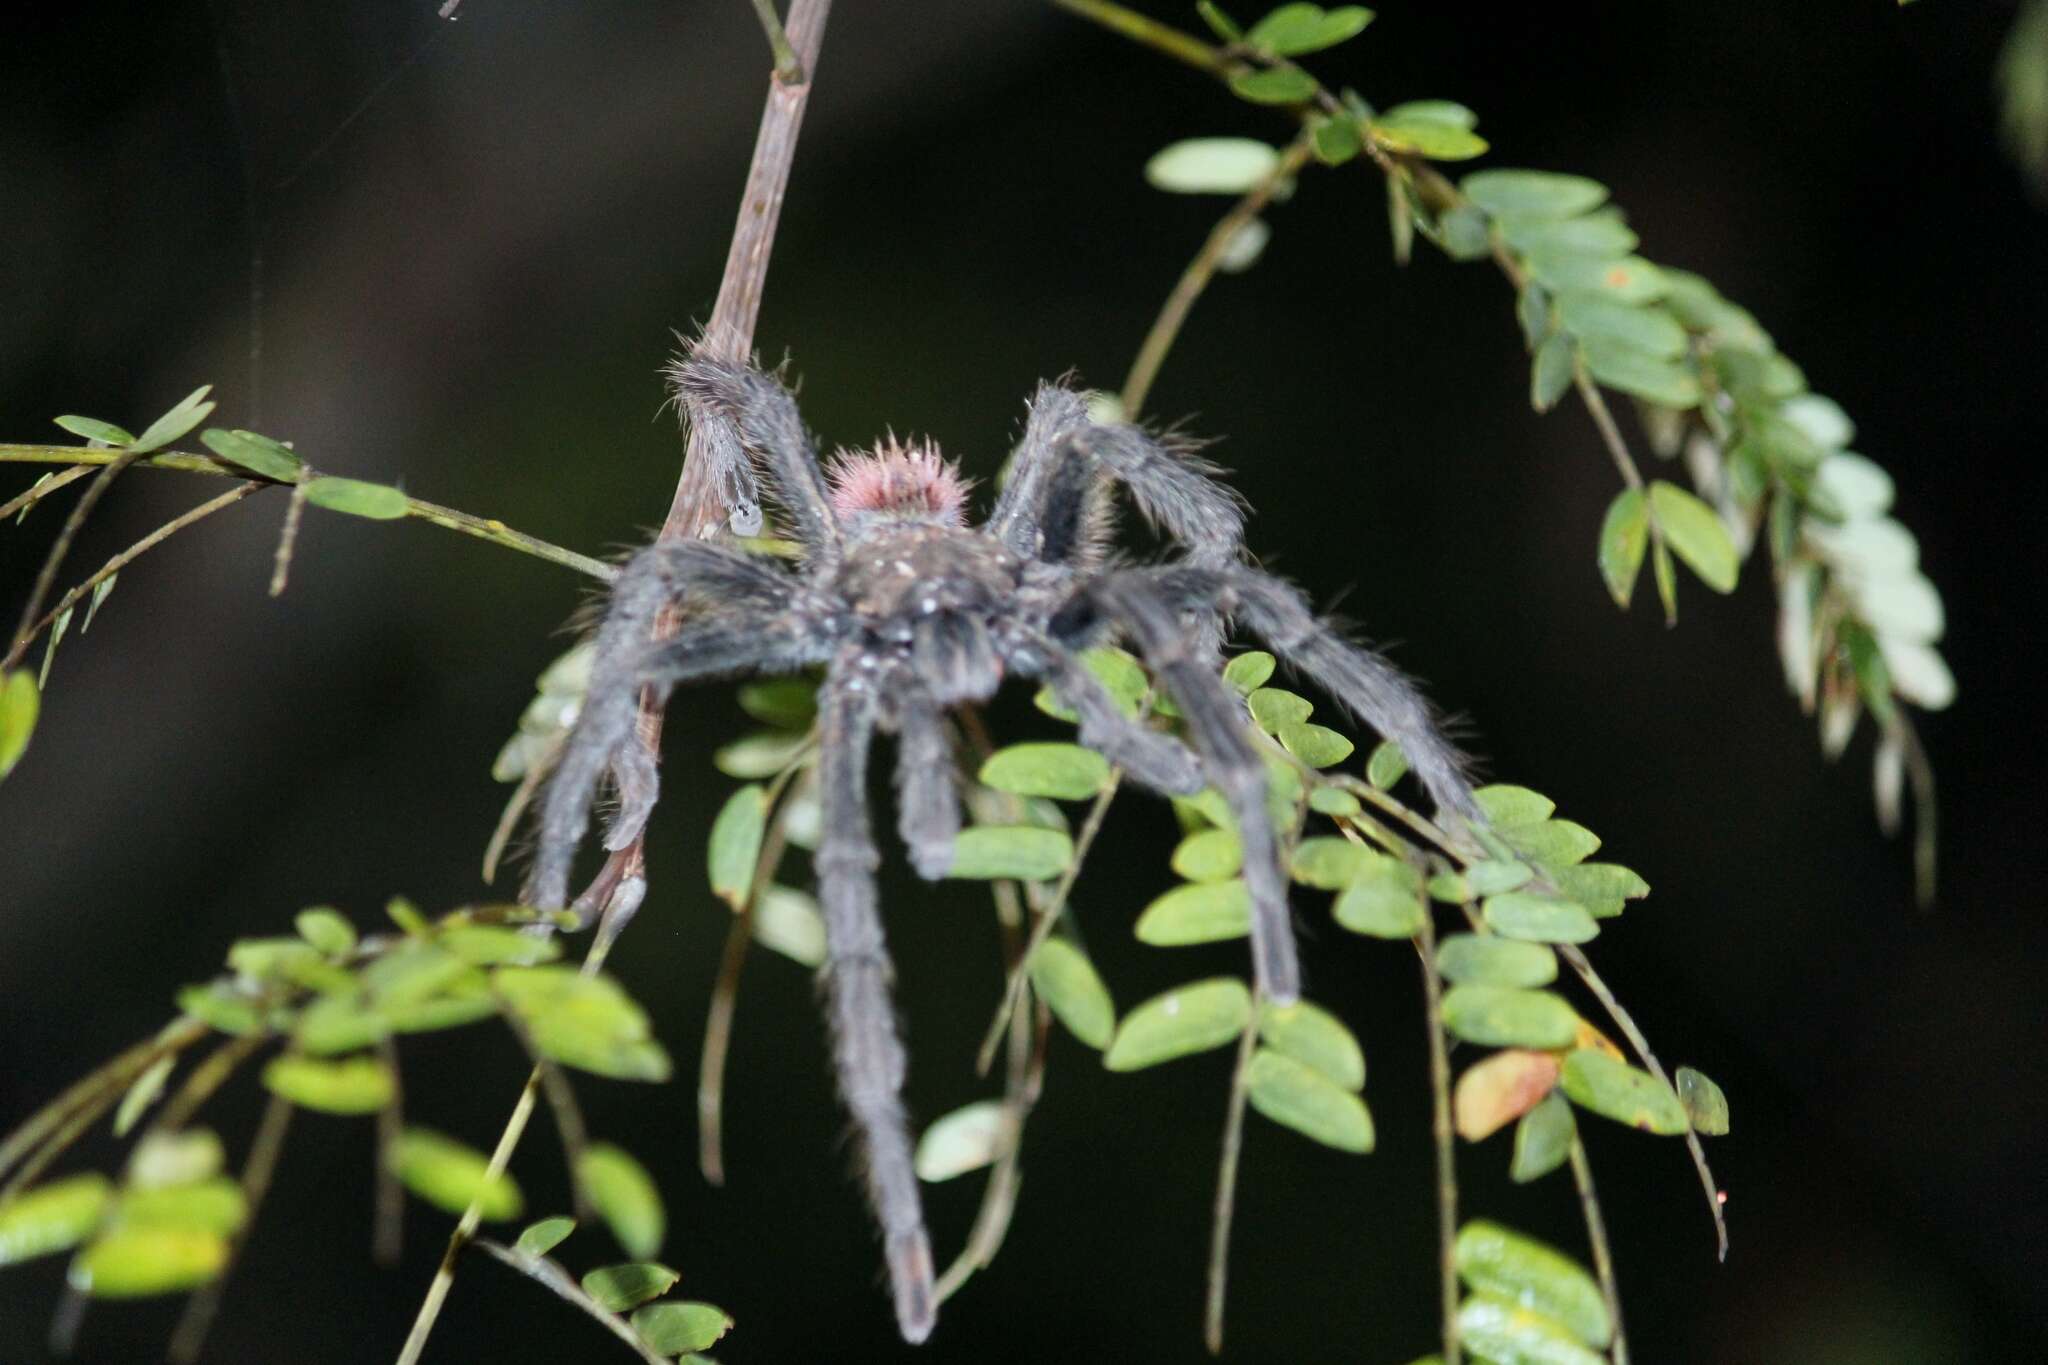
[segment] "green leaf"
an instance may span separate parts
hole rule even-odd
[[[735,791],[727,800],[714,821],[708,841],[707,866],[710,885],[715,894],[737,910],[743,906],[752,887],[766,831],[767,799],[764,787],[751,784]]]
[[[803,754],[808,745],[808,735],[783,731],[762,731],[745,736],[716,750],[714,754],[714,766],[725,775],[743,780],[765,779],[780,773]]]
[[[1218,37],[1230,44],[1242,40],[1243,32],[1212,0],[1197,0],[1196,9],[1204,21]]]
[[[1686,365],[1658,357],[1606,336],[1583,336],[1579,350],[1591,377],[1605,386],[1666,407],[1683,409],[1697,406],[1703,395],[1697,380]]]
[[[108,446],[121,447],[132,445],[136,439],[132,434],[117,425],[95,418],[73,415],[63,415],[54,418],[54,424],[65,430],[90,441],[100,442]]]
[[[345,957],[352,953],[357,943],[357,935],[351,923],[336,910],[326,907],[314,907],[299,912],[294,921],[295,927],[301,936],[318,951],[330,957]]]
[[[177,441],[200,424],[216,405],[205,399],[212,385],[208,384],[198,387],[162,416],[145,428],[141,435],[127,445],[130,451],[144,453],[156,451]]]
[[[1028,826],[976,826],[964,830],[955,838],[953,862],[946,875],[953,879],[1047,881],[1059,876],[1067,867],[1074,851],[1070,837],[1061,831]]]
[[[1308,794],[1308,806],[1316,812],[1335,818],[1355,817],[1362,813],[1363,807],[1359,799],[1348,791],[1334,785],[1324,784],[1314,787]]]
[[[1420,875],[1406,863],[1385,855],[1369,855],[1369,860],[1354,881],[1342,889],[1333,906],[1333,915],[1339,925],[1355,933],[1385,939],[1402,939],[1414,936],[1423,928],[1429,912],[1423,898]]]
[[[1340,836],[1317,836],[1302,840],[1295,850],[1291,862],[1290,873],[1295,882],[1325,890],[1340,890],[1361,875],[1375,855],[1365,847]]]
[[[1494,826],[1503,828],[1546,820],[1555,811],[1555,804],[1548,798],[1528,788],[1509,784],[1492,784],[1475,789],[1474,796],[1488,821]]]
[[[1440,975],[1454,983],[1517,987],[1540,987],[1557,979],[1557,963],[1554,951],[1546,945],[1505,939],[1493,935],[1461,934],[1445,937],[1437,947],[1436,966]]]
[[[1578,1034],[1578,1016],[1562,998],[1546,991],[1475,984],[1454,986],[1443,997],[1442,1012],[1445,1029],[1462,1040],[1489,1046],[1547,1050],[1570,1046]]]
[[[389,1035],[393,1024],[384,1012],[367,1004],[351,993],[338,993],[317,999],[302,1010],[292,1032],[300,1051],[310,1056],[330,1056],[358,1051],[380,1041]]]
[[[655,1354],[667,1356],[683,1355],[704,1350],[717,1342],[734,1326],[733,1320],[721,1309],[708,1303],[684,1301],[653,1304],[636,1310],[630,1319],[633,1329]]]
[[[1279,163],[1279,153],[1272,146],[1254,139],[1232,137],[1196,138],[1175,142],[1154,155],[1145,166],[1145,180],[1155,188],[1169,192],[1241,195],[1258,185]]]
[[[1098,647],[1083,651],[1079,659],[1111,695],[1126,716],[1136,716],[1150,684],[1142,665],[1126,651],[1111,647]],[[1059,702],[1051,687],[1041,688],[1033,702],[1042,712],[1071,723],[1078,719],[1077,714]]]
[[[1261,1047],[1254,1054],[1247,1070],[1247,1095],[1253,1108],[1268,1118],[1325,1145],[1339,1150],[1363,1154],[1371,1151],[1376,1140],[1371,1117],[1363,1099],[1316,1070],[1281,1052]]]
[[[177,1059],[174,1055],[159,1058],[132,1082],[124,1094],[116,1111],[113,1127],[115,1138],[124,1137],[131,1131],[142,1115],[160,1096],[165,1084],[175,1067]]]
[[[577,1228],[574,1218],[559,1215],[536,1221],[523,1229],[514,1245],[515,1250],[528,1256],[539,1257],[546,1255],[565,1240]]]
[[[561,945],[553,938],[539,938],[504,925],[482,924],[453,924],[439,931],[438,941],[447,951],[464,962],[477,966],[530,965],[554,961],[561,956]]]
[[[1313,723],[1294,723],[1280,726],[1274,734],[1286,750],[1311,768],[1324,769],[1344,762],[1354,751],[1353,741],[1339,732]]]
[[[40,695],[35,678],[25,669],[9,673],[0,672],[0,779],[11,772],[27,749],[39,715]]]
[[[1559,315],[1564,326],[1586,342],[1599,341],[1617,348],[1668,361],[1684,355],[1687,345],[1686,332],[1671,314],[1661,307],[1632,305],[1605,294],[1574,291],[1558,296]],[[1593,349],[1587,347],[1588,364],[1599,378],[1598,368],[1592,365]]]
[[[1598,560],[1600,571],[1611,595],[1619,607],[1629,607],[1647,545],[1648,513],[1641,489],[1630,488],[1622,491],[1609,506],[1600,533]]]
[[[1297,56],[1324,50],[1347,41],[1362,31],[1374,18],[1373,10],[1359,6],[1343,6],[1327,11],[1312,3],[1286,3],[1271,11],[1245,34],[1245,45],[1276,56]]]
[[[395,520],[407,516],[408,499],[402,491],[392,486],[342,477],[320,476],[303,483],[305,501],[325,509],[375,520]]]
[[[1366,1075],[1366,1061],[1361,1047],[1352,1032],[1331,1013],[1305,1001],[1283,1007],[1268,1002],[1261,1005],[1259,1020],[1260,1037],[1266,1046],[1306,1066],[1333,1083],[1353,1091],[1362,1090]]]
[[[1097,794],[1109,777],[1110,765],[1101,754],[1073,743],[1036,742],[1011,745],[992,753],[979,770],[979,781],[987,787],[1017,795],[1063,800],[1085,800]]]
[[[1342,165],[1358,155],[1362,147],[1358,122],[1348,114],[1319,120],[1311,131],[1312,147],[1318,160],[1327,165]]]
[[[94,1231],[112,1200],[112,1184],[102,1174],[84,1173],[30,1188],[0,1202],[0,1267],[71,1249]]]
[[[1472,261],[1486,258],[1491,251],[1488,221],[1484,213],[1470,205],[1460,205],[1441,215],[1436,226],[1437,238],[1445,253],[1455,261]]]
[[[1004,1126],[1004,1103],[993,1100],[973,1102],[938,1118],[922,1134],[915,1149],[914,1166],[918,1179],[935,1184],[991,1165],[1000,1153]]]
[[[1370,123],[1371,132],[1378,143],[1389,150],[1417,154],[1433,160],[1465,160],[1484,154],[1489,148],[1487,141],[1467,128],[1433,119],[1400,116],[1391,111]]]
[[[1509,245],[1525,255],[1562,256],[1583,256],[1600,260],[1618,259],[1631,254],[1639,243],[1638,235],[1628,228],[1617,211],[1605,210],[1583,216],[1558,219],[1511,217],[1501,220],[1500,230]]]
[[[824,964],[827,948],[822,917],[813,896],[786,886],[772,884],[763,888],[754,905],[752,928],[754,939],[764,946],[804,966],[815,968]]]
[[[1609,196],[1606,187],[1595,181],[1575,175],[1520,169],[1488,169],[1466,175],[1459,184],[1464,195],[1479,207],[1497,218],[1570,219],[1598,207]]]
[[[1248,695],[1248,704],[1253,718],[1262,729],[1274,733],[1286,726],[1306,722],[1313,711],[1313,705],[1306,699],[1287,690],[1269,687],[1259,687]]]
[[[248,472],[283,483],[297,483],[303,471],[303,462],[290,448],[268,437],[241,429],[227,430],[212,428],[201,433],[201,442],[223,460]]]
[[[1250,926],[1250,896],[1242,879],[1181,885],[1154,900],[1139,916],[1134,929],[1138,940],[1153,946],[1180,946],[1225,941],[1246,936]]]
[[[126,1182],[132,1188],[154,1188],[191,1183],[207,1179],[219,1173],[224,1165],[224,1150],[217,1135],[206,1129],[184,1129],[174,1132],[161,1131],[149,1134],[131,1152],[126,1171]]]
[[[1586,293],[1629,304],[1647,303],[1661,298],[1665,289],[1664,278],[1652,263],[1638,256],[1609,260],[1579,255],[1539,253],[1527,257],[1528,269],[1533,276],[1556,293]]]
[[[816,716],[816,688],[812,680],[805,677],[785,677],[747,683],[738,689],[737,700],[743,711],[757,721],[782,729],[808,731]]]
[[[1677,618],[1676,581],[1674,563],[1669,549],[1662,539],[1652,541],[1651,552],[1653,576],[1664,611],[1667,625],[1675,625]]]
[[[1284,66],[1241,72],[1231,77],[1229,83],[1231,90],[1241,98],[1254,103],[1266,105],[1285,105],[1302,103],[1314,98],[1317,86],[1313,78],[1298,68]]]
[[[1631,869],[1615,863],[1581,863],[1575,866],[1552,868],[1550,878],[1563,895],[1590,907],[1595,903],[1644,898],[1650,893],[1650,885]]]
[[[1572,383],[1575,363],[1572,340],[1566,333],[1558,332],[1550,335],[1536,350],[1531,371],[1530,402],[1535,411],[1542,413],[1552,409]]]
[[[559,1063],[616,1079],[666,1081],[672,1068],[666,1052],[652,1039],[646,1014],[615,981],[603,976],[585,976],[568,966],[504,967],[493,972],[492,987],[520,1017],[537,1051]]]
[[[1242,695],[1247,695],[1261,687],[1272,677],[1276,667],[1275,657],[1266,651],[1248,651],[1232,658],[1224,667],[1223,678],[1227,684]]]
[[[354,1057],[332,1062],[304,1056],[288,1055],[276,1058],[265,1067],[262,1078],[267,1089],[301,1107],[340,1115],[355,1115],[376,1112],[391,1103],[396,1095],[396,1082],[389,1068],[380,1058]]]
[[[1397,104],[1382,112],[1380,117],[1384,119],[1428,121],[1468,130],[1477,127],[1478,115],[1467,106],[1449,100],[1418,100]]]
[[[1582,825],[1564,819],[1552,819],[1513,827],[1501,831],[1502,840],[1523,856],[1551,866],[1565,866],[1581,862],[1602,845],[1599,837]]]
[[[1211,828],[1198,831],[1184,838],[1171,856],[1170,865],[1175,873],[1191,882],[1217,882],[1236,876],[1242,866],[1243,854],[1237,835],[1229,830]]]
[[[1367,781],[1374,787],[1383,791],[1391,789],[1410,769],[1405,753],[1396,741],[1386,740],[1378,744],[1372,751],[1368,759],[1366,770]]]
[[[1562,1090],[1576,1104],[1617,1122],[1659,1135],[1676,1135],[1688,1132],[1689,1122],[1685,1108],[1669,1086],[1648,1073],[1593,1049],[1579,1049],[1566,1056],[1560,1080]]]
[[[1605,1348],[1613,1338],[1613,1323],[1602,1292],[1592,1276],[1575,1261],[1543,1243],[1488,1220],[1473,1220],[1460,1229],[1452,1253],[1459,1276],[1476,1292],[1495,1295],[1560,1322],[1581,1341],[1596,1348]]]
[[[177,994],[176,1003],[182,1013],[200,1020],[219,1032],[239,1036],[256,1031],[262,1024],[255,1002],[239,989],[225,982],[212,982],[187,986]]]
[[[110,596],[118,581],[119,573],[113,573],[96,583],[91,592],[86,616],[80,628],[82,635],[88,631],[104,601]]]
[[[452,1214],[463,1215],[473,1199],[480,1198],[481,1217],[495,1222],[518,1217],[524,1199],[508,1171],[487,1181],[489,1161],[485,1154],[440,1133],[420,1127],[408,1127],[396,1141],[391,1155],[392,1169],[406,1187],[423,1200]]]
[[[1525,884],[1534,876],[1533,870],[1523,863],[1505,859],[1480,861],[1470,866],[1464,874],[1465,890],[1470,896],[1481,897],[1512,890]]]
[[[228,1238],[203,1228],[145,1224],[119,1227],[100,1237],[82,1250],[69,1268],[68,1281],[73,1290],[99,1298],[135,1298],[185,1292],[211,1281],[224,1269],[230,1252]]]
[[[1517,322],[1523,333],[1526,347],[1533,353],[1550,333],[1552,327],[1551,300],[1547,290],[1532,279],[1524,283],[1517,295]]]
[[[1496,1295],[1476,1293],[1466,1297],[1456,1316],[1458,1336],[1473,1356],[1492,1365],[1606,1365],[1607,1357],[1584,1346],[1564,1325],[1547,1316]]]
[[[1113,1001],[1098,972],[1080,948],[1068,940],[1054,936],[1041,945],[1030,964],[1031,985],[1059,1021],[1080,1041],[1098,1051],[1108,1047],[1114,1034],[1116,1021]]]
[[[613,1144],[598,1142],[585,1148],[576,1166],[577,1181],[622,1248],[633,1257],[645,1258],[658,1254],[665,1236],[666,1216],[663,1200],[652,1176],[631,1154]]]
[[[1654,516],[1670,547],[1714,592],[1731,593],[1737,582],[1738,556],[1725,528],[1713,509],[1693,494],[1668,482],[1658,481],[1650,484],[1649,499]]]
[[[379,1007],[407,1005],[432,998],[466,981],[473,982],[481,977],[474,967],[435,944],[415,940],[402,943],[367,965],[361,972],[361,980]]]
[[[1554,1092],[1522,1116],[1516,1127],[1509,1176],[1515,1183],[1529,1183],[1557,1169],[1568,1160],[1571,1143],[1576,1135],[1576,1126],[1569,1103],[1560,1095]]]
[[[1487,897],[1483,904],[1483,914],[1487,925],[1502,937],[1544,943],[1578,944],[1589,941],[1598,935],[1598,925],[1584,907],[1575,903],[1517,891]]]
[[[1692,1129],[1702,1135],[1715,1136],[1725,1135],[1730,1128],[1728,1103],[1722,1089],[1706,1075],[1690,1067],[1680,1065],[1675,1072],[1676,1092],[1688,1116]]]
[[[670,1267],[652,1262],[635,1262],[597,1268],[582,1276],[581,1285],[585,1293],[608,1311],[618,1313],[660,1297],[679,1281],[680,1275]]]
[[[131,1189],[120,1195],[111,1220],[118,1225],[144,1225],[192,1228],[227,1236],[239,1230],[248,1219],[248,1201],[239,1183],[226,1175],[217,1175],[204,1180],[164,1187]]]
[[[1233,978],[1217,978],[1181,986],[1142,1003],[1123,1019],[1105,1055],[1104,1064],[1111,1071],[1132,1071],[1226,1045],[1241,1036],[1252,1014],[1250,996],[1243,983]]]

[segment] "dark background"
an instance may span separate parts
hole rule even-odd
[[[1353,169],[1307,177],[1259,267],[1204,297],[1151,402],[1209,434],[1255,507],[1255,549],[1359,621],[1466,719],[1492,774],[1540,786],[1658,889],[1599,940],[1595,956],[1663,1053],[1724,1083],[1735,1131],[1712,1146],[1735,1243],[1721,1267],[1683,1149],[1588,1120],[1637,1359],[1649,1363],[2041,1360],[2044,1119],[2038,611],[2045,221],[1997,148],[1990,70],[2010,9],[1970,3],[1420,5],[1390,1],[1367,36],[1318,66],[1378,102],[1441,95],[1474,105],[1502,163],[1580,170],[1612,184],[1654,258],[1700,270],[1750,307],[1857,422],[1948,601],[1959,704],[1923,727],[1944,785],[1942,905],[1915,912],[1905,846],[1882,839],[1869,812],[1868,733],[1832,767],[1780,682],[1762,564],[1724,601],[1687,578],[1679,629],[1606,601],[1592,548],[1615,478],[1583,411],[1533,417],[1507,290],[1485,267],[1389,263],[1379,181]],[[140,423],[211,378],[226,421],[289,438],[326,470],[374,477],[592,552],[636,541],[666,510],[680,449],[655,376],[671,334],[710,311],[768,63],[744,4],[470,0],[451,26],[429,3],[78,5],[0,57],[0,434],[53,441],[60,411]],[[0,1127],[165,1018],[176,985],[212,974],[227,943],[330,901],[371,925],[393,892],[436,910],[482,896],[476,860],[505,794],[486,773],[586,589],[568,573],[422,526],[309,516],[288,596],[263,595],[282,499],[270,494],[183,536],[129,571],[90,635],[65,642],[31,754],[0,791]],[[914,428],[991,476],[1033,381],[1070,367],[1110,388],[1223,201],[1158,195],[1139,176],[1146,155],[1179,136],[1285,130],[1196,76],[1041,5],[842,0],[832,19],[758,338],[798,362],[810,421],[837,443]],[[1027,1144],[1024,1198],[1002,1257],[953,1301],[921,1353],[895,1342],[803,971],[765,954],[749,965],[729,1090],[730,1184],[710,1190],[695,1173],[691,1078],[724,915],[701,885],[702,836],[725,789],[707,753],[742,722],[725,689],[692,695],[672,719],[649,905],[614,959],[681,1064],[672,1086],[581,1085],[593,1129],[647,1158],[667,1190],[681,1290],[737,1314],[724,1359],[1194,1359],[1225,1054],[1115,1077],[1063,1035]],[[1434,1342],[1433,1213],[1419,989],[1409,953],[1325,931],[1309,947],[1313,986],[1366,1040],[1380,1150],[1360,1161],[1251,1120],[1235,1249],[1230,1358],[1408,1360]],[[369,1265],[370,1125],[303,1118],[213,1338],[215,1361],[385,1361],[396,1353],[448,1224],[414,1208],[401,1272]],[[992,1091],[970,1065],[999,977],[987,903],[972,886],[922,887],[895,871],[890,903],[922,1120]],[[1166,882],[1171,820],[1143,798],[1121,803],[1077,900],[1120,1004],[1238,961],[1230,950],[1145,950],[1121,928]],[[603,1333],[489,1261],[465,1261],[430,1360],[615,1359]],[[411,1116],[488,1147],[526,1069],[508,1039],[482,1028],[407,1046]],[[1582,1248],[1568,1181],[1509,1187],[1505,1135],[1462,1155],[1468,1206]],[[219,486],[143,471],[118,485],[71,563],[75,574]],[[37,1360],[62,1258],[0,1276],[0,1361]],[[174,1305],[96,1307],[80,1357],[136,1361],[159,1349]],[[68,500],[0,536],[9,621]],[[515,1165],[537,1214],[566,1203],[552,1131],[540,1120]],[[264,280],[260,413],[248,366],[248,188]],[[966,1231],[978,1179],[929,1192],[942,1260]],[[247,1081],[212,1112],[238,1154],[257,1107]],[[577,1270],[614,1254],[595,1230],[564,1248]],[[996,715],[1005,734],[1044,724],[1019,702]]]

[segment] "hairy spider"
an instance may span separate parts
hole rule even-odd
[[[1302,989],[1282,858],[1265,803],[1268,778],[1239,697],[1219,677],[1217,649],[1226,622],[1239,621],[1366,723],[1398,744],[1439,809],[1479,820],[1460,754],[1439,732],[1427,703],[1396,669],[1319,621],[1294,589],[1243,561],[1243,505],[1189,449],[1130,425],[1092,422],[1081,394],[1055,383],[1037,389],[1006,485],[985,524],[966,524],[966,484],[934,448],[887,441],[821,469],[793,398],[774,377],[746,367],[684,357],[669,375],[688,419],[708,437],[738,519],[756,520],[759,477],[803,549],[798,571],[708,540],[656,542],[623,567],[600,630],[589,692],[543,804],[531,895],[539,906],[560,907],[597,790],[609,771],[619,802],[604,843],[617,850],[639,835],[657,798],[656,762],[636,735],[635,714],[643,688],[664,701],[677,683],[738,674],[787,673],[820,665],[817,774],[823,831],[813,859],[829,952],[822,976],[839,1087],[856,1128],[903,1337],[921,1342],[935,1323],[933,1270],[901,1094],[907,1063],[890,1001],[892,970],[879,913],[865,777],[875,731],[897,735],[898,828],[915,870],[928,879],[946,875],[961,820],[946,720],[948,708],[987,700],[1006,676],[1045,680],[1078,717],[1080,738],[1141,783],[1167,794],[1217,787],[1236,818],[1252,907],[1250,938],[1257,985],[1265,1000],[1291,1004]],[[1111,637],[1131,644],[1176,703],[1192,747],[1124,712],[1078,655]],[[1109,503],[1114,483],[1181,549],[1177,558],[1145,568],[1110,557]],[[685,609],[677,635],[649,643],[656,616],[670,606]]]

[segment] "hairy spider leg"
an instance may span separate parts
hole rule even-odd
[[[676,360],[667,372],[675,394],[693,421],[729,421],[743,447],[766,472],[801,541],[817,561],[836,562],[842,550],[842,529],[832,508],[828,486],[795,400],[777,379],[749,367],[695,356]]]
[[[861,673],[856,650],[836,658],[819,696],[821,837],[814,859],[828,952],[823,973],[836,1075],[858,1137],[867,1194],[883,1233],[885,1257],[900,1331],[906,1342],[919,1343],[931,1333],[937,1312],[933,1266],[901,1093],[908,1065],[889,994],[893,973],[879,914],[875,873],[879,857],[869,826],[864,775],[878,711],[875,675]]]
[[[894,694],[893,703],[898,742],[896,773],[899,835],[918,874],[929,881],[943,878],[951,867],[961,819],[952,744],[939,703],[923,687],[907,686]]]
[[[1180,617],[1180,605],[1169,602],[1142,572],[1125,571],[1094,579],[1080,590],[1088,606],[1061,615],[1092,627],[1106,622],[1128,633],[1157,678],[1163,681],[1181,710],[1190,738],[1234,817],[1243,854],[1243,874],[1251,901],[1250,933],[1255,977],[1263,997],[1278,1006],[1296,1003],[1301,993],[1300,965],[1287,902],[1287,883],[1267,803],[1269,779],[1263,762],[1249,739],[1244,703],[1220,678],[1200,642],[1192,640]]]
[[[1486,823],[1469,782],[1470,760],[1445,737],[1432,705],[1411,679],[1377,653],[1346,638],[1328,622],[1316,616],[1297,589],[1267,573],[1241,565],[1214,570],[1169,566],[1160,569],[1131,571],[1148,579],[1167,600],[1178,605],[1205,605],[1237,615],[1284,660],[1301,671],[1356,718],[1401,746],[1410,766],[1440,811],[1450,812],[1477,826]]]
[[[1165,795],[1192,795],[1204,786],[1200,766],[1194,754],[1175,737],[1149,727],[1134,716],[1127,715],[1097,677],[1070,649],[1049,637],[1039,636],[1017,655],[1022,675],[1045,677],[1058,699],[1078,716],[1080,740],[1142,784]]]

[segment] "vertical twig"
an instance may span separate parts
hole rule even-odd
[[[1219,1164],[1218,1181],[1213,1208],[1211,1245],[1207,1269],[1204,1319],[1204,1342],[1212,1355],[1222,1354],[1229,1248],[1247,1098],[1248,1071],[1255,1049],[1259,1030],[1260,996],[1254,987],[1250,1014],[1235,1057]]]
[[[1423,928],[1415,940],[1423,978],[1432,1096],[1432,1126],[1436,1153],[1442,1365],[1461,1365],[1461,1349],[1457,1332],[1458,1282],[1454,1258],[1458,1205],[1451,1107],[1450,1070],[1443,1028],[1440,985],[1435,964],[1435,935],[1433,919],[1426,911]]]
[[[233,1240],[227,1264],[188,1303],[167,1347],[167,1358],[175,1365],[188,1365],[197,1359],[224,1296],[229,1279],[243,1252],[274,1175],[292,1117],[293,1105],[282,1096],[273,1095],[266,1105],[247,1158],[241,1183],[246,1203],[243,1225]]]
[[[1583,1212],[1596,1271],[1612,1324],[1613,1335],[1610,1349],[1612,1365],[1630,1365],[1623,1326],[1618,1284],[1604,1220],[1595,1189],[1589,1161],[1584,1150],[1582,1139],[1575,1133],[1570,1144],[1569,1157]]]
[[[393,1079],[393,1098],[377,1114],[375,1178],[372,1243],[373,1260],[380,1265],[396,1266],[402,1258],[404,1188],[397,1174],[395,1156],[404,1128],[404,1087],[396,1047],[388,1037],[379,1043],[378,1053]]]

